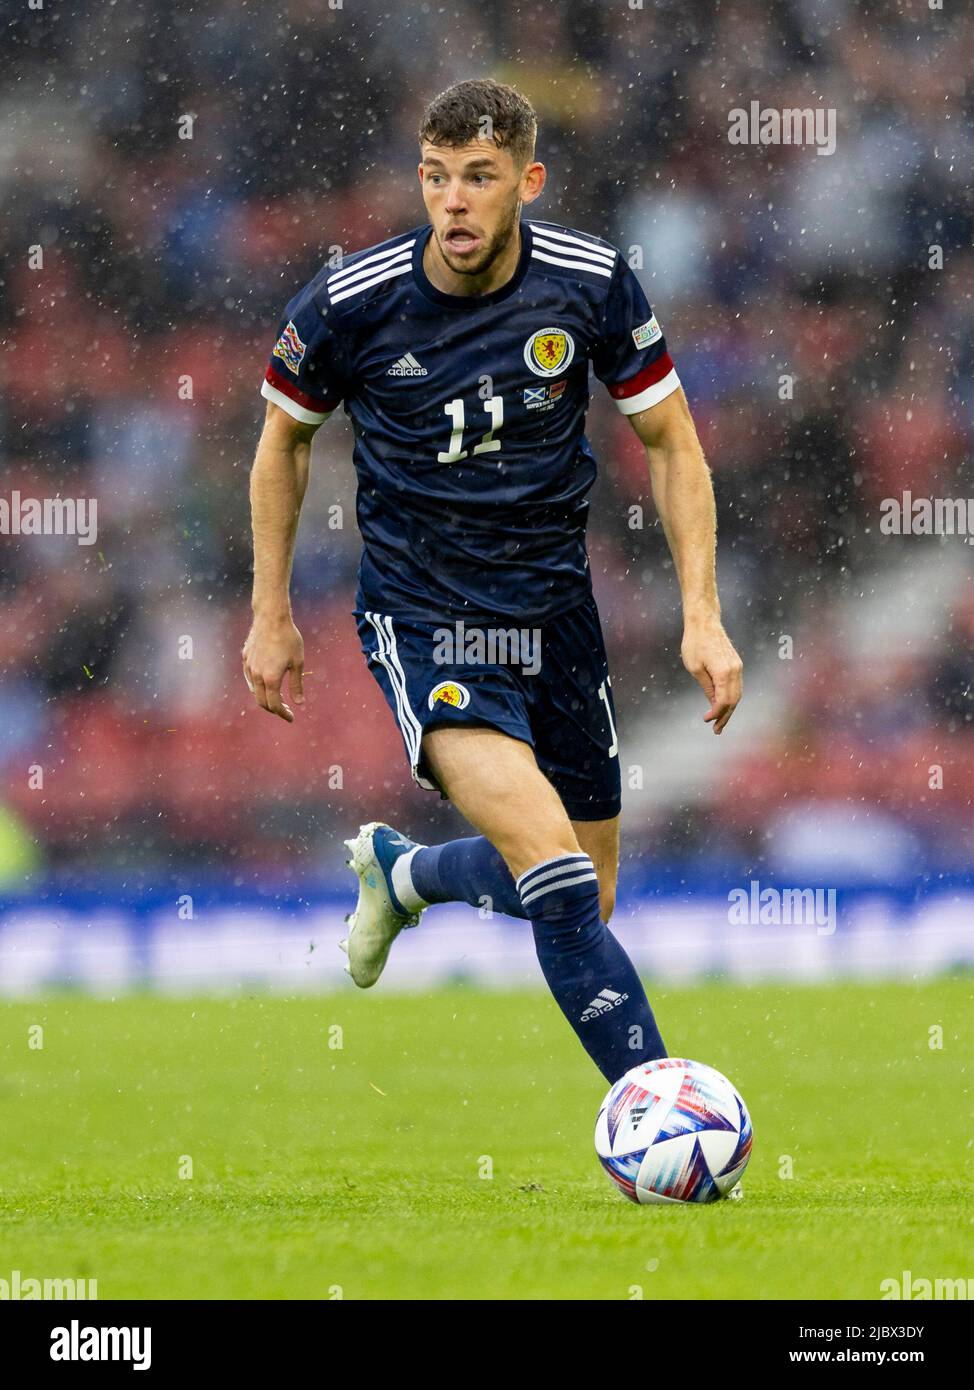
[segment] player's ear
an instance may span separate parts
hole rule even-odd
[[[521,200],[525,203],[533,202],[539,197],[544,187],[546,179],[546,170],[543,164],[535,161],[526,166],[521,179]]]

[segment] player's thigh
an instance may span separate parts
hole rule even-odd
[[[602,920],[607,923],[611,917],[615,904],[619,862],[619,836],[620,816],[615,816],[609,819],[594,821],[573,820],[572,824],[579,846],[592,860],[599,880],[600,902]]]
[[[593,598],[553,620],[545,629],[540,677],[531,694],[531,727],[539,767],[558,793],[585,850],[602,865],[606,900],[613,889],[618,856],[618,820],[621,809],[621,782],[615,716],[607,658],[598,612]]]
[[[499,850],[515,879],[542,860],[579,851],[579,844],[564,807],[554,788],[538,767],[531,745],[497,730],[479,726],[439,726],[425,732],[422,751],[440,786],[464,817]]]

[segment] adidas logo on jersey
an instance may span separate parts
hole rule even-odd
[[[582,1013],[580,1021],[585,1022],[601,1016],[619,1006],[629,998],[628,993],[620,994],[605,987],[590,1003]]]
[[[427,369],[421,366],[410,352],[402,357],[387,371],[386,375],[401,376],[423,376],[428,374]]]

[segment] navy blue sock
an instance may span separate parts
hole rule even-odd
[[[501,855],[485,837],[477,836],[421,848],[415,853],[409,865],[409,873],[416,892],[427,904],[457,901],[522,919],[526,917],[514,880]]]
[[[629,957],[601,920],[597,877],[591,860],[586,854],[570,854],[540,863],[518,878],[517,885],[524,911],[532,923],[539,962],[552,993],[585,1049],[611,1084],[636,1064],[668,1055],[641,982]]]

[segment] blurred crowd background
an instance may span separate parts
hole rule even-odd
[[[396,818],[418,838],[456,833],[453,811],[411,784],[397,733],[359,654],[351,613],[358,553],[348,421],[339,413],[319,432],[295,567],[296,615],[307,645],[308,703],[293,729],[254,709],[238,671],[249,606],[248,472],[264,410],[258,388],[284,304],[336,247],[350,252],[425,222],[416,175],[416,131],[425,102],[456,79],[486,75],[514,83],[536,104],[548,186],[531,213],[603,236],[643,261],[639,274],[662,323],[716,479],[724,619],[746,662],[746,702],[719,741],[699,721],[707,704],[679,665],[679,599],[634,435],[596,382],[587,431],[602,465],[591,508],[592,567],[610,647],[627,791],[624,858],[649,874],[727,866],[745,875],[779,863],[786,833],[796,871],[823,853],[851,875],[967,872],[972,865],[974,553],[963,537],[886,536],[879,526],[883,498],[974,496],[974,207],[974,11],[844,0],[763,0],[759,3],[461,0],[419,5],[376,0],[99,4],[43,8],[0,0],[4,63],[0,100],[0,454],[4,495],[96,497],[99,540],[0,536],[0,887],[97,876],[130,883],[192,869],[249,884],[299,880],[340,866],[339,836],[363,818]],[[727,113],[757,98],[763,107],[834,107],[837,149],[731,146]]]

